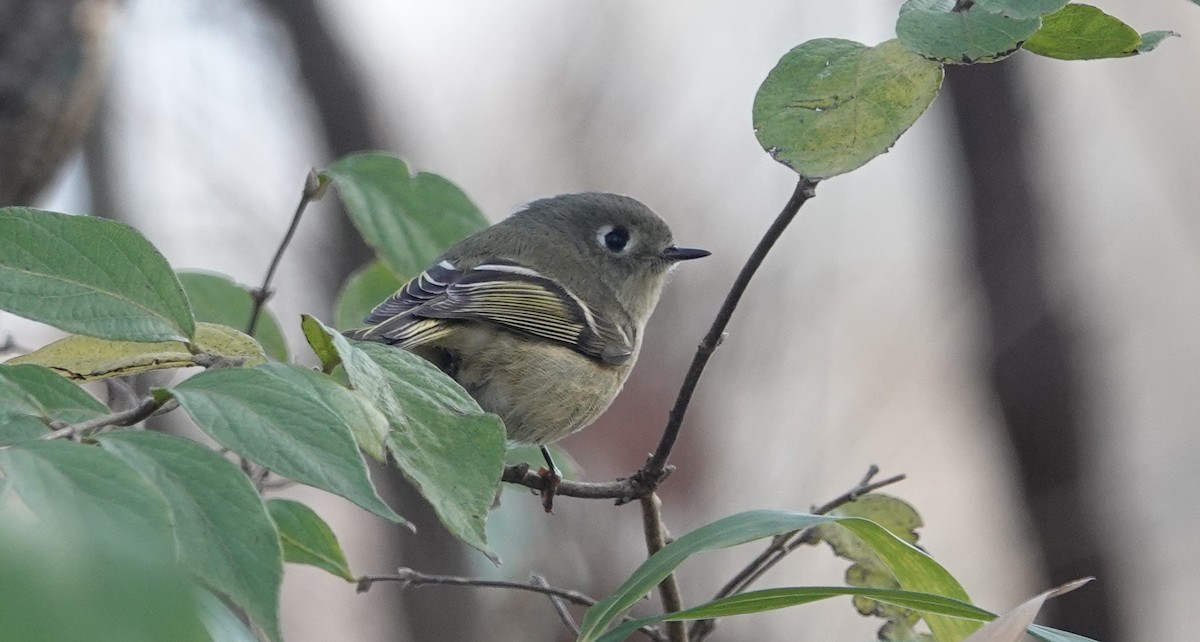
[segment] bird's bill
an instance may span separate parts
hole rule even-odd
[[[701,258],[709,256],[711,252],[703,249],[693,248],[684,248],[671,246],[663,250],[662,257],[670,261],[680,261]]]

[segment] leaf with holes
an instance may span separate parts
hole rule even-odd
[[[849,172],[888,150],[926,109],[936,96],[942,80],[942,67],[904,49],[894,39],[872,48],[849,40],[824,39],[805,42],[785,55],[763,82],[754,100],[753,123],[759,143],[772,157],[807,178],[821,179]]]

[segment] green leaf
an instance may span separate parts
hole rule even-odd
[[[345,209],[365,241],[395,274],[417,274],[453,243],[488,225],[478,209],[458,187],[438,175],[422,172],[411,175],[403,160],[381,153],[353,154],[338,160],[322,173],[333,181]]]
[[[245,610],[275,641],[280,639],[278,613],[283,557],[275,530],[261,499],[247,477],[234,464],[208,449],[187,439],[145,431],[123,431],[98,438],[102,448],[120,458],[167,498],[170,510],[177,553],[184,565],[211,587],[224,594]]]
[[[47,434],[48,426],[40,420],[30,415],[19,415],[6,420],[0,420],[0,446],[6,446],[25,441],[36,440]],[[0,496],[2,496],[3,486],[0,482]]]
[[[265,363],[266,357],[258,343],[243,333],[227,326],[201,322],[197,324],[193,345],[196,355],[184,343],[175,341],[147,343],[109,340],[77,335],[66,337],[28,354],[9,360],[9,364],[34,364],[48,368],[69,379],[81,382],[93,381],[118,376],[125,376],[153,370],[192,367],[197,365],[197,354],[216,355],[248,367]]]
[[[0,368],[0,424],[19,416],[29,416],[69,423],[77,423],[107,414],[109,408],[78,386],[67,381],[53,371],[36,365],[2,364]]]
[[[210,640],[201,623],[195,594],[203,590],[174,560],[174,551],[168,546],[153,546],[141,538],[143,530],[113,530],[104,522],[87,522],[84,515],[78,515],[72,527],[63,530],[47,525],[28,525],[22,511],[0,508],[0,604],[0,639],[24,642],[88,641],[93,642],[201,642]],[[103,453],[97,448],[73,445],[78,448]]]
[[[898,590],[844,587],[791,587],[748,592],[712,601],[686,610],[646,617],[622,623],[600,638],[598,642],[621,642],[640,627],[668,620],[688,620],[705,619],[763,612],[801,605],[839,596],[853,596],[891,604],[900,608],[983,622],[996,618],[994,614],[966,602],[933,594]]]
[[[1033,53],[1052,58],[1067,60],[1082,60],[1134,56],[1141,41],[1139,34],[1125,23],[1093,6],[1082,4],[1069,4],[1059,11],[1043,17],[1043,27],[1025,43],[1024,48]]]
[[[1170,37],[1180,37],[1180,34],[1173,31],[1165,30],[1152,31],[1141,34],[1140,38],[1141,40],[1137,48],[1137,53],[1142,54],[1148,53],[1154,50],[1164,41]]]
[[[787,53],[765,79],[755,98],[752,119],[759,143],[772,157],[807,178],[821,179],[849,172],[888,150],[927,108],[936,95],[942,79],[942,67],[904,49],[894,39],[873,48],[848,40],[826,39],[805,42]]]
[[[334,306],[334,317],[337,328],[343,330],[362,326],[365,319],[378,304],[401,288],[405,283],[390,271],[381,261],[374,261],[349,276],[343,286]]]
[[[907,0],[900,10],[896,26],[897,36],[905,47],[929,59],[945,63],[960,64],[995,61],[1012,54],[1040,28],[1042,22],[1037,16],[1017,19],[1000,13],[992,13],[977,4],[964,11],[953,11],[955,0]]]
[[[895,589],[900,584],[875,552],[858,537],[834,522],[813,527],[810,539],[813,545],[825,540],[837,555],[855,563],[846,571],[846,582],[851,586],[872,588]],[[922,524],[920,516],[912,506],[897,498],[880,493],[871,493],[836,509],[830,514],[864,518],[882,526],[907,543],[915,545],[918,538],[916,531]],[[891,604],[886,604],[861,596],[855,596],[852,601],[859,613],[865,616],[875,616],[889,620],[885,626],[888,636],[880,639],[913,640],[917,635],[913,628],[921,618],[916,612]]]
[[[226,276],[198,271],[178,272],[178,277],[185,290],[197,321],[224,325],[243,331],[247,327],[253,308],[253,300],[248,287],[236,283]],[[262,346],[265,353],[276,361],[288,361],[289,353],[285,337],[274,314],[264,307],[258,320],[254,337]]]
[[[75,333],[110,339],[137,341],[188,340],[194,333],[194,320],[181,286],[161,254],[133,228],[117,222],[86,216],[74,216],[21,207],[0,207],[0,309]]]
[[[135,532],[148,539],[143,543],[148,547],[170,544],[169,511],[163,495],[120,459],[96,447],[61,440],[45,441],[38,440],[0,449],[0,472],[30,511],[46,524],[65,529],[90,529],[118,533]]]
[[[974,0],[975,6],[984,11],[998,14],[1002,14],[1011,18],[1021,19],[1038,17],[1058,11],[1067,4],[1069,0]]]
[[[332,344],[348,376],[351,386],[372,401],[388,419],[391,428],[386,447],[400,469],[432,506],[447,529],[463,541],[497,561],[486,540],[485,524],[503,468],[506,438],[504,426],[499,418],[481,410],[473,398],[455,382],[431,364],[411,353],[382,344],[352,342],[311,317],[305,317],[303,324],[307,336],[323,334]]]
[[[297,501],[282,499],[272,499],[267,502],[267,507],[278,531],[285,561],[317,567],[350,582],[355,581],[355,577],[332,530],[310,507]]]
[[[860,537],[883,561],[904,590],[943,596],[964,602],[970,602],[965,592],[949,573],[926,554],[894,536],[886,529],[870,521],[854,517],[821,516],[781,511],[758,510],[741,513],[708,524],[680,537],[644,562],[612,595],[588,609],[581,624],[580,642],[594,641],[630,607],[691,555],[810,527],[819,524],[836,522]],[[979,627],[977,623],[941,616],[930,615],[926,618],[937,639],[947,641],[961,640]]]
[[[108,408],[81,388],[65,380],[53,371],[34,365],[0,365],[0,445],[6,445],[39,438],[47,434],[50,422],[77,423],[108,414]]]
[[[203,372],[168,390],[204,432],[227,448],[271,470],[294,480],[339,495],[386,519],[407,525],[406,521],[394,512],[379,498],[371,484],[366,465],[359,454],[343,411],[346,407],[358,407],[349,390],[329,377],[298,366],[272,363],[252,368],[223,368]]]
[[[249,629],[249,623],[242,621],[223,600],[219,598],[210,591],[201,589],[196,592],[200,618],[212,642],[260,642],[259,638]]]

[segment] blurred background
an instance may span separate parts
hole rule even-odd
[[[1170,28],[1182,34],[1148,56],[1071,64],[1020,53],[1001,63],[950,69],[940,98],[887,155],[820,186],[764,265],[705,375],[672,461],[679,469],[663,487],[664,518],[676,534],[750,507],[806,510],[850,489],[872,463],[909,479],[889,489],[923,513],[922,543],[984,607],[1001,611],[1052,585],[1091,574],[1099,580],[1052,603],[1046,622],[1106,641],[1181,639],[1200,596],[1197,547],[1200,392],[1200,122],[1196,118],[1200,8],[1184,0],[1105,0],[1100,7],[1142,31]],[[748,117],[755,90],[781,55],[808,38],[839,37],[874,44],[891,37],[898,2],[464,1],[455,3],[292,0],[0,0],[0,202],[111,217],[136,225],[179,268],[202,268],[257,285],[287,225],[307,172],[353,150],[385,149],[459,184],[494,221],[532,198],[586,189],[637,196],[669,220],[680,242],[713,250],[714,257],[679,268],[648,330],[644,356],[620,399],[597,425],[563,442],[588,480],[608,480],[635,470],[655,444],[687,364],[736,270],[791,192],[796,177],[758,147]],[[526,579],[534,571],[557,585],[604,597],[645,557],[638,508],[562,498],[550,516],[523,489],[508,489],[488,528],[502,568],[448,539],[396,473],[374,471],[390,502],[422,529],[415,537],[333,497],[291,488],[331,522],[358,574],[389,573],[402,564],[427,572]],[[407,591],[379,584],[366,594],[313,568],[288,566],[282,599],[287,640],[569,640],[547,601],[526,593],[434,587]],[[299,334],[299,313],[328,317],[340,281],[369,257],[330,198],[311,209],[282,267],[272,308],[291,331],[292,350],[311,362]],[[878,626],[841,601],[722,621],[713,639],[866,640]],[[760,549],[750,545],[692,560],[679,573],[686,602],[703,602]],[[840,583],[845,566],[822,549],[805,549],[771,572],[761,586]],[[49,329],[0,312],[0,342],[35,348],[56,337]]]

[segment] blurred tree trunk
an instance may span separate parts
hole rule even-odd
[[[968,179],[971,209],[969,216],[974,236],[974,261],[984,291],[991,328],[989,368],[992,388],[1003,414],[1004,425],[1016,456],[1017,474],[1032,521],[1044,569],[1052,585],[1093,574],[1099,581],[1049,602],[1050,624],[1100,640],[1122,639],[1111,589],[1113,579],[1101,536],[1102,523],[1088,501],[1085,448],[1088,437],[1079,413],[1080,383],[1070,311],[1049,304],[1043,266],[1046,249],[1045,230],[1050,213],[1038,197],[1028,172],[1030,162],[1021,113],[1014,96],[1016,68],[1011,63],[964,66],[947,65],[947,82]]]
[[[42,0],[0,0],[0,151],[0,206],[30,204],[55,175],[58,169],[86,132],[103,85],[106,43],[109,35],[109,15],[115,3],[111,0],[69,0],[50,2]]]
[[[315,106],[328,150],[334,159],[356,151],[383,148],[382,138],[372,127],[366,91],[358,71],[326,23],[316,0],[261,0],[261,4],[275,15],[291,36],[299,67],[299,73]],[[426,572],[460,575],[470,575],[465,547],[443,527],[430,506],[395,468],[372,465],[372,473],[388,502],[418,527],[418,535],[403,533],[396,543],[396,565],[413,567]],[[467,640],[476,638],[474,595],[471,591],[458,591],[450,598],[438,590],[404,590],[398,592],[408,630],[408,638],[414,640]],[[374,257],[345,217],[341,217],[342,223],[339,227],[341,252],[331,270],[331,277],[338,283]],[[446,599],[453,599],[454,608],[446,608]],[[376,569],[381,572],[389,572],[394,569]],[[385,585],[374,590],[388,590]]]

